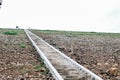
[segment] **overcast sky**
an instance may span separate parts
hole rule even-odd
[[[3,0],[3,4],[1,9],[0,10],[0,27],[6,27],[11,28],[16,26],[20,26],[20,28],[32,28],[41,29],[68,30],[86,31],[90,31],[109,32],[120,32],[120,0]]]

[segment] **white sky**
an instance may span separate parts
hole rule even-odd
[[[45,29],[69,30],[86,31],[90,31],[109,32],[120,32],[120,0],[3,0],[3,4],[1,9],[0,10],[0,27],[1,27],[15,28],[15,26],[20,26],[20,28],[28,28]]]

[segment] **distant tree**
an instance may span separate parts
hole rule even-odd
[[[0,9],[2,5],[2,0],[0,0]]]
[[[2,0],[0,0],[0,7],[2,4]]]
[[[18,27],[20,26],[16,26],[16,29],[20,28]]]

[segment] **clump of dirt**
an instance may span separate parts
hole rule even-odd
[[[23,30],[18,30],[17,32],[19,33],[16,35],[7,35],[3,34],[3,33],[8,30],[3,29],[1,30],[0,31],[0,80],[54,80],[48,69],[46,68],[43,62],[43,61],[35,50],[34,48],[29,41]]]
[[[120,80],[120,38],[115,36],[111,34],[106,36],[106,34],[98,35],[87,35],[83,34],[81,35],[73,36],[70,34],[66,32],[61,34],[61,31],[60,33],[58,32],[45,33],[44,31],[31,31],[33,32],[44,39],[46,41],[50,44],[52,45],[76,61],[80,64],[92,71],[101,77],[105,80],[109,79],[110,80]]]

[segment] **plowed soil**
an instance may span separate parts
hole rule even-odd
[[[44,40],[66,54],[66,55],[70,57],[76,61],[80,64],[92,71],[96,74],[98,75],[105,80],[120,80],[120,34],[104,33],[92,33],[94,32],[88,33],[84,33],[69,32],[61,31],[63,32],[53,31],[42,31],[34,30],[31,32],[33,32],[44,39]]]
[[[29,41],[23,30],[18,30],[17,33],[19,34],[13,35],[6,35],[3,33],[10,30],[2,29],[0,29],[0,80],[53,80],[53,78],[49,72],[49,71],[45,66],[43,62],[43,61],[35,50],[34,48]]]

